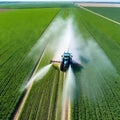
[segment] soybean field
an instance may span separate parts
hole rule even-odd
[[[120,28],[119,17],[118,15],[110,17],[105,14],[105,17],[99,15],[99,11],[102,10],[107,12],[106,8],[94,8],[96,10],[91,11],[93,8],[76,7],[56,8],[48,8],[16,9],[0,12],[0,83],[0,120],[7,120],[11,119],[18,120],[85,120],[120,120],[120,61],[120,57]],[[82,65],[82,69],[75,69],[69,66],[68,71],[64,72],[60,71],[60,63],[50,63],[51,60],[61,61],[61,55],[68,51],[71,53],[75,61]],[[112,13],[115,9],[111,9]],[[109,17],[109,19],[104,18]]]

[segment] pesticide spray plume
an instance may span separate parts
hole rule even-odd
[[[48,64],[50,65],[47,65],[39,70],[34,76],[30,79],[25,88],[27,89],[29,86],[30,85],[34,82],[34,81],[42,79],[47,73],[52,65],[53,64]]]
[[[58,46],[56,45],[59,45],[59,41],[61,41],[62,37],[61,39],[62,35],[60,35],[64,33],[65,32],[60,30],[63,29],[66,24],[66,23],[62,18],[58,16],[59,17],[55,18],[53,22],[51,22],[51,23],[44,33],[43,34],[37,41],[30,51],[30,52],[27,57],[27,59],[30,58],[31,60],[31,57],[33,61],[35,64],[38,59],[40,55],[40,53],[41,55],[44,49],[44,45],[45,47],[47,44],[47,48],[49,48],[50,47],[49,51],[51,53],[52,53],[57,50]],[[35,78],[33,78],[29,81],[34,81]],[[31,82],[29,82],[26,87],[27,88]],[[52,46],[51,48],[50,46],[52,45]],[[25,86],[24,84],[23,86]],[[60,57],[61,59],[61,56]]]
[[[64,45],[68,46],[69,47],[65,50],[67,51],[69,48],[69,52],[72,53],[73,59],[83,65],[84,69],[76,75],[74,77],[74,73],[72,71],[71,67],[69,67],[66,79],[66,82],[64,83],[63,94],[62,102],[63,104],[69,101],[69,97],[70,99],[73,98],[74,100],[74,96],[72,96],[74,92],[74,90],[78,92],[77,94],[79,93],[84,94],[89,98],[87,99],[94,101],[93,99],[95,99],[96,95],[101,99],[103,95],[102,94],[100,91],[101,88],[106,86],[106,85],[102,83],[101,79],[109,77],[109,78],[118,76],[114,66],[112,64],[108,57],[91,36],[87,36],[86,39],[81,33],[77,26],[75,24],[74,25],[73,18],[69,17],[67,22],[66,25],[70,26],[65,28],[66,29],[63,35],[65,41],[61,42],[60,48],[65,48]],[[76,85],[75,79],[77,80],[79,85]],[[70,42],[66,42],[67,39]],[[99,91],[99,94],[95,93]],[[77,90],[77,86],[79,87]],[[64,50],[62,53],[63,54]]]
[[[82,34],[79,34],[80,42],[79,46],[80,54],[81,57],[80,58],[82,63],[84,67],[84,70],[80,73],[78,74],[77,79],[80,83],[81,88],[79,89],[82,90],[78,93],[84,94],[88,97],[89,101],[94,102],[96,102],[96,97],[99,97],[99,99],[104,99],[104,95],[103,94],[100,90],[102,89],[100,88],[104,88],[108,85],[107,84],[103,84],[103,79],[107,79],[108,81],[108,77],[110,79],[114,77],[114,79],[118,78],[118,75],[115,68],[111,62],[110,60],[102,49],[94,39],[90,37],[85,40],[81,35]]]
[[[68,102],[70,98],[71,101],[74,97],[74,92],[76,88],[76,84],[75,80],[76,82],[75,77],[73,71],[71,67],[72,66],[70,66],[67,73],[66,78],[64,82],[63,90],[62,103],[64,104]]]
[[[70,103],[74,98],[74,92],[76,88],[75,77],[71,67],[70,65],[69,68],[67,72],[66,79],[64,81],[63,91],[62,96],[62,105],[61,103],[62,107],[62,118],[61,116],[62,120],[70,119]]]
[[[78,62],[78,63],[82,63],[81,62],[79,58],[78,44],[79,43],[75,42],[79,40],[75,40],[80,38],[76,38],[76,31],[73,18],[71,15],[67,20],[63,20],[64,26],[63,26],[61,35],[58,37],[58,40],[56,52],[54,58],[53,56],[53,60],[59,60],[57,61],[61,60],[61,54],[62,56],[64,52],[70,52],[72,55],[74,60]]]
[[[59,17],[56,17],[53,21],[52,23],[51,21],[51,23],[45,31],[40,37],[31,49],[27,57],[32,57],[33,60],[36,64],[36,61],[40,55],[44,48],[47,44],[52,42],[56,40],[58,38],[59,40],[59,36],[61,33],[61,29],[63,29],[65,24],[63,23],[65,23],[63,19],[62,18],[58,16]],[[55,49],[56,47],[57,49],[56,43],[52,43]]]
[[[71,39],[71,34],[72,32],[70,26],[71,28],[71,20],[68,19],[66,22],[64,19],[64,25],[62,29],[62,32],[59,38],[58,39],[57,47],[55,55],[53,59],[57,59],[62,57],[61,56],[65,51],[66,53],[69,48],[69,46]]]

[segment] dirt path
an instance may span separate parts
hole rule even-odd
[[[14,9],[2,9],[1,7],[0,12],[5,12],[13,10],[16,10]]]
[[[28,96],[32,87],[33,83],[31,83],[27,89],[25,94],[18,109],[13,119],[14,120],[18,120],[18,118],[19,118],[25,103]],[[42,54],[39,59],[35,68],[31,77],[32,78],[35,74],[37,70],[40,63],[42,57],[43,57],[45,49],[44,49]]]
[[[32,83],[28,88],[26,93],[24,97],[18,110],[16,114],[15,115],[14,120],[18,120],[19,117],[21,112],[22,112],[22,110],[24,106],[26,100],[29,94],[32,87]]]
[[[116,4],[104,3],[77,3],[75,4],[80,6],[87,7],[120,7],[120,4]]]
[[[69,98],[68,110],[68,120],[70,120],[70,110],[71,112],[70,107],[70,100]]]
[[[69,100],[63,103],[62,108],[62,115],[61,119],[64,120],[70,120],[70,98]]]
[[[62,109],[61,120],[70,120],[70,98],[70,97],[66,99],[68,100],[63,100],[62,103]],[[66,74],[64,74],[64,79],[63,77],[64,82],[63,83],[65,82]],[[63,85],[64,87],[64,84]]]

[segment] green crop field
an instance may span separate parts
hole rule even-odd
[[[41,1],[43,2],[7,2],[9,3],[3,2],[4,3],[0,4],[0,8],[3,9],[7,9],[5,8],[10,9],[19,9],[34,8],[46,8],[44,7],[49,8],[66,7],[74,7],[73,3],[71,2],[66,2],[68,1],[64,2],[54,2],[56,1],[52,2],[46,1],[48,2]]]
[[[18,102],[23,91],[21,87],[24,83],[26,81],[29,79],[36,63],[42,52],[46,44],[46,43],[43,44],[41,49],[39,49],[39,53],[33,53],[37,55],[34,60],[32,56],[28,56],[28,54],[31,49],[36,42],[48,26],[59,10],[60,9],[29,9],[25,10],[17,10],[5,12],[1,12],[0,15],[0,35],[1,33],[0,40],[0,95],[1,93],[0,102],[0,113],[0,119],[9,119],[11,115],[15,109],[16,105]]]
[[[111,21],[95,14],[88,10],[93,8],[71,8],[69,5],[69,8],[48,8],[26,9],[18,9],[4,12],[0,12],[0,83],[0,120],[14,119],[15,120],[60,120],[101,120],[118,120],[120,117],[120,62],[119,63],[120,57],[120,24]],[[82,65],[82,69],[76,69],[69,67],[68,71],[64,73],[60,71],[58,63],[50,64],[50,60],[61,60],[61,55],[67,51],[72,53],[74,59]],[[94,12],[97,12],[99,8],[95,8]],[[105,8],[101,8],[101,12],[105,10]],[[114,8],[110,11],[114,13]],[[110,18],[116,20],[114,16]],[[110,16],[104,15],[108,18]]]
[[[119,68],[120,64],[119,60],[120,52],[119,54],[120,48],[119,46],[120,38],[119,34],[120,30],[120,25],[109,21],[94,14],[90,12],[85,9],[80,8],[79,11],[77,8],[76,13],[76,18],[78,25],[85,40],[89,42],[89,40],[92,36],[92,39],[96,40],[96,41],[104,51],[109,58],[115,68],[114,68],[114,72],[111,71],[113,68],[109,68],[109,66],[105,67],[108,62],[105,58],[102,58],[102,55],[98,53],[100,52],[94,51],[92,52],[91,56],[94,60],[93,64],[92,61],[89,65],[85,65],[85,70],[80,73],[75,73],[76,77],[78,81],[77,86],[78,84],[78,93],[80,94],[76,94],[76,98],[72,104],[72,108],[71,112],[73,120],[76,119],[115,119],[119,119],[119,115],[120,109],[119,110],[120,104],[119,106],[120,99],[120,95],[119,91],[120,87],[119,88],[120,80],[120,70]],[[97,54],[100,55],[98,61],[97,57]],[[93,71],[91,69],[92,67]]]
[[[82,22],[83,20],[83,23],[86,28],[89,32],[95,39],[100,45],[104,50],[115,66],[119,74],[120,74],[120,71],[119,66],[120,68],[119,59],[120,53],[118,52],[120,47],[119,48],[120,42],[120,38],[119,34],[120,30],[120,25],[112,22],[94,14],[92,14],[89,12],[85,10],[81,9],[80,11],[81,13],[86,15],[86,17],[82,16],[81,19]],[[89,20],[89,21],[87,20],[88,18]]]
[[[120,17],[119,12],[120,14],[120,8],[118,7],[87,7],[87,9],[88,9],[95,12],[107,17],[116,21],[120,22]]]

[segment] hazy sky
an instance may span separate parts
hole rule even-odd
[[[74,1],[72,0],[0,0],[1,1],[34,1],[32,2],[37,1]],[[120,0],[73,0],[76,1],[89,1],[102,2],[120,2]]]

